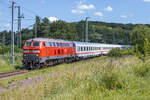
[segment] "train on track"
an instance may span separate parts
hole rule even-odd
[[[120,48],[124,49],[128,47],[129,48],[133,47],[129,45],[122,45],[106,44],[96,43],[82,42],[70,41],[54,39],[42,38],[33,38],[35,39],[30,39],[25,42],[23,49],[23,59],[22,61],[26,68],[32,69],[41,68],[47,66],[53,65],[64,62],[69,62],[76,61],[87,58],[99,56],[108,54],[111,49],[114,48]]]

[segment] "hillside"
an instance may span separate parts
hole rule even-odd
[[[2,87],[9,91],[2,93],[1,91],[0,96],[1,100],[29,100],[27,99],[34,100],[142,100],[148,100],[150,97],[150,88],[149,84],[150,80],[149,77],[150,73],[149,60],[148,60],[143,63],[141,60],[134,56],[125,56],[127,57],[118,58],[100,57],[92,59],[82,61],[70,64],[66,64],[58,65],[54,67],[45,69],[46,70],[41,71],[31,72],[30,75],[19,76],[14,78],[11,78],[4,81],[9,83],[9,85],[4,85],[3,87],[2,82],[3,84],[4,80],[0,82]],[[38,72],[41,73],[41,72],[45,75],[39,74],[41,78],[43,76],[42,80],[34,83],[35,84],[30,84],[33,82],[31,82],[24,87],[20,86],[25,81],[21,81],[21,84],[17,84],[17,88],[12,88],[15,87],[16,80],[20,79],[19,77],[25,78],[25,80],[34,80],[33,74],[36,73],[36,76]]]

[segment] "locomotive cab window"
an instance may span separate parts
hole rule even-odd
[[[31,46],[31,42],[27,42],[25,45],[26,47],[30,47]]]
[[[40,43],[38,42],[33,42],[33,47],[39,47],[40,45]]]

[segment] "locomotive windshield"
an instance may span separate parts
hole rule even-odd
[[[33,47],[39,47],[40,45],[40,43],[38,42],[33,42]]]
[[[28,47],[32,46],[31,45],[31,42],[27,42],[25,46]]]

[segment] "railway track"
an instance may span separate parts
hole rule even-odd
[[[28,70],[17,70],[19,71],[14,71],[2,73],[0,73],[0,79],[5,78],[12,76],[24,74],[24,73],[28,73],[30,71]]]

